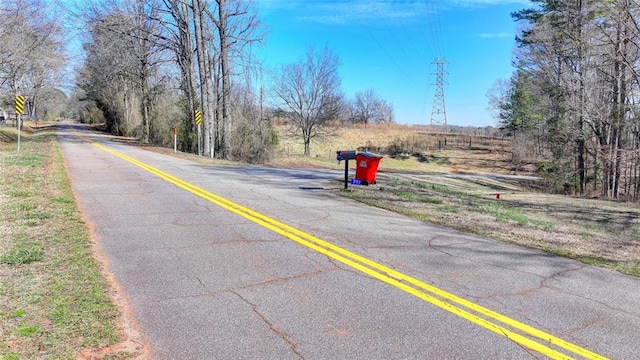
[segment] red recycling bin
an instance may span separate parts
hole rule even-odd
[[[356,154],[356,170],[355,179],[362,181],[363,185],[375,184],[378,166],[380,161],[383,157],[381,156],[366,152],[361,152]]]

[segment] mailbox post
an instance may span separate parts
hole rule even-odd
[[[348,175],[348,171],[349,167],[348,166],[349,160],[355,160],[356,158],[356,151],[352,150],[340,150],[336,151],[337,154],[337,158],[338,162],[345,160],[345,168],[344,189],[348,189],[348,182],[349,184]]]

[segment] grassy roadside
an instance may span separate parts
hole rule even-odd
[[[640,277],[640,207],[634,204],[594,199],[581,199],[565,196],[530,192],[515,181],[502,181],[484,178],[461,178],[455,179],[437,176],[421,178],[384,174],[379,176],[377,185],[372,186],[352,187],[347,192],[335,187],[334,191],[342,196],[441,226],[453,228],[460,231],[541,250],[580,261],[584,263],[612,269],[628,275]]]
[[[100,266],[93,256],[92,246],[88,231],[75,203],[54,132],[31,134],[23,132],[20,152],[16,151],[16,143],[10,140],[15,137],[11,129],[0,129],[3,133],[0,140],[0,359],[73,359],[81,348],[109,346],[119,341],[122,335],[118,327],[119,311],[109,298],[109,288],[103,277]],[[126,358],[128,354],[121,354],[111,358]]]

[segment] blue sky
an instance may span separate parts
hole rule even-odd
[[[511,12],[530,7],[527,0],[382,0],[374,1],[342,0],[255,0],[259,16],[267,32],[265,42],[258,53],[267,68],[299,60],[310,45],[320,49],[326,45],[341,58],[340,72],[343,92],[351,99],[356,92],[372,88],[382,97],[393,104],[396,122],[402,124],[430,124],[434,95],[434,57],[444,57],[448,61],[445,94],[448,124],[466,126],[495,126],[496,122],[487,111],[487,92],[498,78],[508,78],[512,72],[511,59],[517,26],[510,17]]]

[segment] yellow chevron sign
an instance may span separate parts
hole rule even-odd
[[[17,95],[15,99],[15,113],[20,115],[24,113],[25,100],[25,96],[23,95]]]
[[[202,112],[200,110],[196,110],[195,113],[195,124],[199,126],[200,125],[202,124]]]

